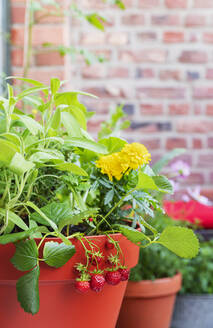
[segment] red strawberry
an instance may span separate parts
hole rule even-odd
[[[89,254],[90,263],[93,265],[97,265],[101,263],[103,258],[104,258],[103,254],[102,253],[98,251],[99,252],[96,252]]]
[[[108,271],[105,276],[106,282],[111,285],[116,285],[120,283],[121,279],[121,275],[119,271]]]
[[[114,245],[110,239],[107,239],[106,244],[105,242],[105,247],[108,249],[113,249],[114,247]]]
[[[80,292],[80,293],[84,293],[88,292],[90,288],[90,284],[89,281],[86,281],[76,280],[75,285],[76,290]]]
[[[91,217],[87,220],[89,220],[89,222],[93,222],[93,218]]]
[[[93,291],[98,292],[102,291],[103,288],[105,283],[105,279],[103,275],[101,274],[96,274],[92,276],[91,279],[90,283],[90,287]]]
[[[118,272],[119,271],[121,275],[121,281],[125,281],[129,279],[130,270],[126,268],[119,268]]]

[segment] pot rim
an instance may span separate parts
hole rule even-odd
[[[178,273],[172,277],[162,278],[154,280],[155,281],[149,280],[144,280],[137,282],[135,282],[129,281],[126,292],[126,297],[133,298],[150,298],[161,297],[173,294],[175,294],[180,290],[182,281],[182,277],[181,273]]]

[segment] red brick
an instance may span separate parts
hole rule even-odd
[[[16,45],[23,46],[24,42],[24,29],[19,27],[20,28],[12,28],[11,31],[11,41],[13,45]]]
[[[201,15],[197,15],[193,14],[194,15],[187,15],[185,21],[185,26],[190,27],[197,27],[204,26],[205,24],[205,16]]]
[[[187,104],[172,104],[174,105],[169,105],[169,114],[172,115],[188,115],[190,110],[190,106]]]
[[[156,104],[141,104],[140,107],[140,111],[141,115],[159,115],[163,114],[163,106],[159,104],[160,105]]]
[[[209,115],[213,115],[213,104],[211,105],[207,105],[206,110],[206,114]]]
[[[21,49],[12,49],[11,52],[11,62],[13,66],[23,66],[23,50]]]
[[[177,80],[177,81],[181,80],[181,71],[179,70],[161,70],[159,73],[159,78],[162,80]]]
[[[153,15],[151,18],[151,22],[153,25],[162,26],[176,26],[180,25],[180,16],[178,15]]]
[[[86,100],[85,98],[85,103],[87,108],[92,111],[96,111],[97,114],[108,114],[111,103],[108,101],[104,101],[102,100],[98,101],[91,98],[87,98]]]
[[[169,43],[177,43],[184,42],[184,33],[182,32],[165,32],[163,38],[164,42]]]
[[[203,36],[203,41],[207,43],[213,43],[213,33],[204,33]]]
[[[11,22],[14,24],[24,24],[25,20],[25,7],[12,6],[11,9]]]
[[[150,31],[149,32],[145,32],[139,33],[137,35],[137,39],[141,42],[149,41],[153,41],[157,40],[157,33]]]
[[[153,78],[155,77],[155,73],[154,73],[153,69],[149,68],[140,68],[136,70],[136,76],[137,78],[141,78],[148,79]]]
[[[202,146],[202,140],[197,138],[194,138],[192,141],[192,145],[193,149],[202,149],[203,144]]]
[[[213,68],[208,68],[206,72],[206,78],[209,79],[213,79]]]
[[[34,46],[41,45],[45,43],[49,43],[55,45],[59,45],[63,44],[63,27],[61,26],[54,26],[54,27],[46,25],[44,26],[40,25],[36,25],[33,30],[33,39],[32,41]]]
[[[88,132],[92,133],[97,132],[100,130],[101,123],[103,123],[103,120],[98,120],[94,121],[90,120],[88,123]]]
[[[142,14],[130,14],[122,17],[122,22],[123,24],[132,26],[137,25],[144,25],[144,15]]]
[[[99,97],[99,98],[103,98],[120,97],[126,97],[125,92],[122,88],[112,85],[108,85],[104,87],[101,86],[91,87],[86,88],[85,91],[89,93],[93,94]]]
[[[207,87],[199,87],[201,88],[196,87],[195,89],[194,87],[193,94],[194,98],[201,99],[209,99],[213,98],[213,88]]]
[[[59,54],[60,53],[56,51],[54,52],[46,52],[35,55],[36,65],[41,66],[43,66],[64,65],[64,57],[63,57]]]
[[[138,0],[138,4],[140,8],[154,8],[158,7],[160,2],[158,1],[160,0]]]
[[[160,147],[160,139],[155,139],[145,140],[141,139],[143,140],[139,141],[147,147],[147,149],[152,150],[159,149]]]
[[[187,119],[189,120],[182,120],[177,123],[177,131],[181,133],[205,133],[212,132],[213,128],[213,122],[206,120],[193,120]]]
[[[105,44],[105,35],[104,33],[100,31],[101,32],[96,32],[84,33],[81,38],[81,44],[86,45],[101,45]]]
[[[202,51],[194,51],[188,50],[190,51],[183,51],[180,57],[179,56],[179,61],[185,63],[206,63],[208,60],[208,56],[206,52]]]
[[[204,175],[201,173],[192,173],[185,179],[187,180],[183,181],[183,184],[189,185],[193,185],[193,184],[195,185],[204,184]]]
[[[100,64],[96,64],[98,65],[87,66],[83,68],[82,75],[85,78],[96,79],[104,78],[105,76],[105,67],[102,65]]]
[[[61,23],[65,20],[64,19],[62,12],[61,15],[53,15],[46,13],[48,14],[38,11],[36,11],[35,14],[35,19],[36,23],[43,24],[49,24],[47,23],[54,24],[52,23],[56,24]],[[50,6],[46,6],[47,10],[49,9],[49,13],[50,13],[55,10],[51,10],[51,8]],[[63,1],[62,2],[63,4]]]
[[[166,5],[167,7],[172,9],[177,8],[187,8],[188,4],[188,0],[165,0]]]
[[[194,0],[194,4],[195,8],[213,8],[213,4],[212,0]]]
[[[110,33],[107,37],[107,43],[112,44],[110,45],[121,46],[126,45],[128,42],[128,34],[123,32],[116,32],[118,33],[113,32],[115,33]]]
[[[138,88],[137,90],[137,94],[139,98],[148,98],[171,99],[177,99],[184,98],[185,96],[185,89],[183,88],[175,88],[170,87],[166,88],[161,87],[155,88],[149,87],[146,87],[142,88]]]
[[[209,148],[213,148],[213,137],[209,137],[208,140],[208,146]]]
[[[60,80],[64,80],[65,76],[64,75],[64,70],[62,69],[58,70],[60,69],[55,70],[46,68],[46,69],[39,70],[38,68],[32,68],[29,73],[29,76],[27,77],[43,82],[43,83],[47,83],[49,84],[52,77],[56,77],[60,79]],[[16,76],[23,76],[23,70],[13,69],[12,74]]]
[[[154,63],[162,63],[166,62],[167,56],[167,50],[161,49],[143,49],[145,50],[135,51],[129,51],[127,50],[121,51],[119,57],[121,61],[128,62],[132,62],[143,63],[147,62]]]
[[[213,154],[207,154],[203,155],[200,155],[198,159],[198,163],[197,166],[200,167],[208,167],[212,168],[213,158]]]
[[[187,147],[187,143],[185,139],[183,138],[168,138],[166,142],[166,148],[169,150],[176,148],[185,148]]]
[[[129,77],[129,69],[126,67],[109,67],[111,68],[107,69],[108,75],[108,77],[113,78],[125,78]]]

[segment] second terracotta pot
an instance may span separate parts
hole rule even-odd
[[[167,278],[157,279],[154,281],[147,280],[138,282],[129,282],[127,288],[119,317],[116,328],[169,328],[170,326],[176,295],[181,287],[181,275],[178,274],[171,278]]]

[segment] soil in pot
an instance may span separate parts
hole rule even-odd
[[[171,278],[156,279],[155,281],[150,281],[150,280],[138,282],[129,282],[127,288],[116,327],[117,328],[169,328],[171,321],[176,294],[181,289],[181,275],[178,274]]]
[[[106,284],[102,292],[98,293],[91,291],[84,295],[77,292],[74,287],[76,275],[74,271],[74,265],[84,259],[84,253],[80,242],[76,242],[76,253],[67,264],[58,269],[50,268],[44,263],[41,264],[41,272],[39,285],[40,295],[40,308],[39,313],[33,316],[24,312],[17,300],[16,291],[16,280],[23,274],[19,272],[11,265],[10,260],[15,250],[14,244],[0,245],[0,259],[1,263],[0,278],[0,286],[1,328],[21,328],[25,327],[30,328],[47,327],[56,328],[60,327],[67,328],[87,327],[100,328],[114,328],[116,324],[117,319],[126,287],[127,282],[122,282],[116,286],[111,286]],[[136,265],[138,258],[139,248],[133,244],[120,234],[111,236],[120,242],[120,246],[126,258],[126,265],[130,268]],[[104,253],[108,252],[105,247],[106,240],[107,236],[96,236],[94,237],[89,237],[93,242],[97,244]]]

